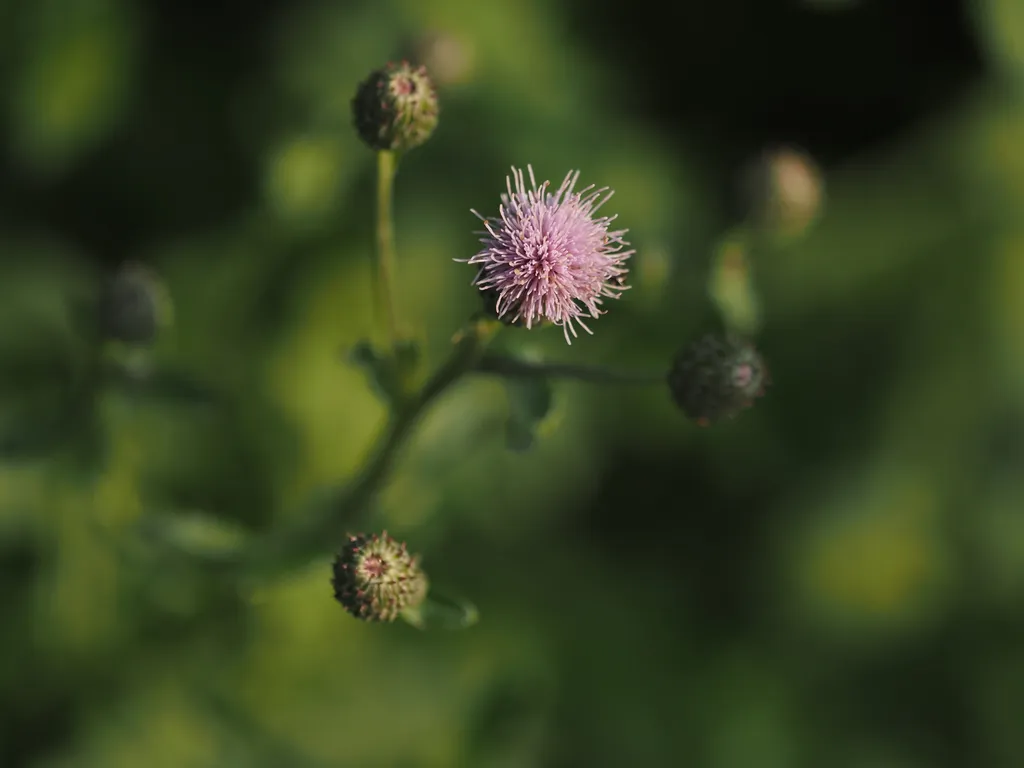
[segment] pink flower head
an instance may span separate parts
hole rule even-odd
[[[532,168],[528,165],[530,188],[526,187],[522,170],[513,167],[496,217],[485,218],[474,210],[474,214],[484,222],[485,230],[479,232],[483,248],[474,257],[460,261],[479,266],[473,285],[494,297],[496,314],[502,319],[531,328],[533,324],[547,320],[562,327],[567,343],[571,343],[570,334],[577,337],[576,324],[592,334],[582,317],[598,318],[605,311],[600,308],[604,297],[618,298],[625,289],[626,261],[635,252],[623,238],[627,230],[609,231],[609,226],[616,217],[594,217],[595,212],[613,195],[607,188],[595,189],[593,185],[574,192],[580,172],[569,172],[556,192],[550,192],[550,181],[545,181],[538,188]]]

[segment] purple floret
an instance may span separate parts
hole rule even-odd
[[[594,189],[593,185],[574,192],[579,172],[569,172],[556,192],[550,193],[550,181],[537,186],[532,167],[527,166],[531,187],[526,187],[522,170],[512,167],[512,176],[507,179],[507,193],[502,194],[498,217],[485,218],[475,211],[471,211],[484,222],[485,230],[479,232],[483,249],[465,262],[479,267],[473,284],[496,295],[496,311],[499,317],[529,327],[545,320],[562,327],[567,342],[577,335],[576,324],[592,334],[582,318],[597,318],[605,311],[600,308],[604,297],[618,298],[627,287],[623,284],[628,270],[623,263],[635,252],[623,238],[628,230],[608,231],[616,216],[594,218],[597,211],[613,194],[608,188]]]

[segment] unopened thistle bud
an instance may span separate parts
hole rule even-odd
[[[171,322],[172,308],[170,297],[159,277],[149,269],[139,264],[130,263],[121,267],[104,286],[100,304],[100,321],[102,333],[107,339],[134,345],[148,345],[155,340],[159,332]]]
[[[384,531],[381,535],[352,534],[334,562],[332,583],[336,600],[351,614],[361,620],[389,622],[395,620],[404,609],[417,607],[425,599],[428,589],[428,580],[419,565],[418,557],[409,554],[404,543],[398,543]]]
[[[414,67],[405,61],[397,64],[393,63],[373,72],[358,88],[352,103],[354,123],[361,139],[374,150],[387,150],[403,152],[421,145],[431,136],[438,122],[439,106],[435,90],[424,66]]]
[[[766,151],[750,165],[744,178],[745,193],[749,214],[754,224],[763,232],[773,237],[795,238],[805,233],[818,217],[824,199],[824,184],[819,167],[809,155],[793,147],[783,147]]]
[[[722,338],[709,334],[685,347],[677,356],[668,377],[668,383],[673,400],[686,415],[701,426],[707,426],[723,418],[732,417],[752,404],[754,399],[762,395],[768,380],[768,372],[760,355],[751,345],[733,337]]]

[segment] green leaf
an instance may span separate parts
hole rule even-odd
[[[972,12],[985,40],[986,55],[990,58],[1009,75],[1018,86],[1024,85],[1024,6],[1017,0],[983,0],[972,5]]]
[[[726,327],[731,331],[747,337],[754,337],[762,325],[762,307],[753,280],[751,261],[744,234],[740,232],[728,236],[720,242],[712,264],[708,282],[708,294],[716,306]]]
[[[505,384],[509,406],[509,414],[506,423],[506,444],[509,449],[515,451],[527,451],[533,447],[539,430],[550,416],[553,404],[553,392],[549,380],[542,378],[505,380]]]
[[[431,590],[425,601],[417,607],[407,609],[401,613],[401,618],[418,629],[427,631],[432,630],[457,631],[469,628],[478,623],[480,616],[477,607],[468,600],[455,598]]]
[[[10,90],[12,104],[10,123],[11,139],[18,157],[38,170],[59,172],[107,136],[127,108],[138,52],[136,27],[130,16],[118,7],[124,5],[92,0],[68,3],[64,0],[41,0],[25,8],[28,14],[23,26],[28,54]]]
[[[236,555],[247,544],[248,536],[243,529],[227,520],[196,511],[157,514],[152,512],[139,521],[139,532],[145,539],[175,551],[198,557],[214,558]]]

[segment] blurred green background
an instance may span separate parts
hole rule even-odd
[[[1024,765],[1024,3],[906,0],[727,0],[684,4],[434,0],[177,4],[98,0],[0,0],[0,595],[0,766],[326,766],[381,767],[686,766],[705,768],[1011,768]],[[482,622],[458,634],[358,623],[331,599],[328,556],[250,594],[232,594],[131,544],[145,528],[195,547],[211,547],[294,520],[308,497],[355,472],[386,413],[341,352],[374,331],[371,292],[374,162],[350,129],[349,98],[370,70],[402,54],[427,62],[438,83],[443,117],[434,138],[403,161],[396,196],[402,314],[422,331],[433,364],[478,301],[462,258],[476,252],[472,208],[493,214],[512,163],[557,181],[570,169],[617,192],[610,206],[636,247],[629,292],[570,349],[557,329],[510,334],[510,343],[551,359],[663,370],[677,348],[718,324],[706,288],[713,257],[743,206],[735,191],[744,164],[768,145],[795,143],[821,163],[827,195],[818,223],[802,238],[757,253],[752,272],[765,324],[759,340],[774,382],[755,408],[710,430],[694,428],[661,390],[556,385],[556,410],[533,451],[512,453],[502,440],[507,398],[497,381],[466,381],[432,410],[374,510],[381,525],[422,553],[432,581],[477,602]],[[153,350],[154,362],[220,392],[215,406],[91,387],[92,325],[82,317],[107,272],[129,259],[162,273],[174,302],[175,322]]]

